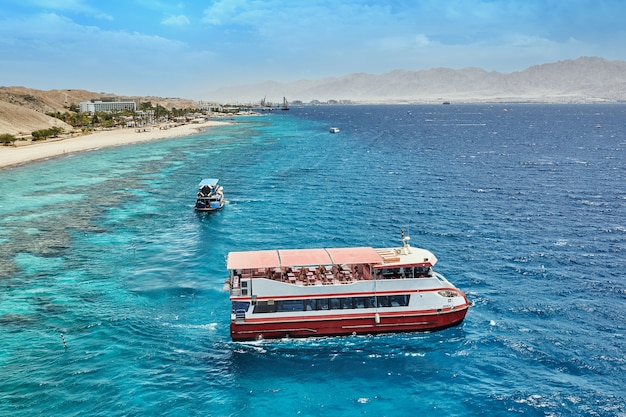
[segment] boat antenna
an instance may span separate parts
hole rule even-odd
[[[404,229],[401,229],[401,239],[403,248],[406,252],[407,253],[411,253],[409,244],[410,238],[408,235],[406,237],[405,234]]]

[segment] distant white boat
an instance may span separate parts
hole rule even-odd
[[[330,133],[339,133],[340,131],[340,129],[336,127],[331,127],[330,129]]]

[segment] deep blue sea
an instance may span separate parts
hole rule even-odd
[[[455,105],[335,106],[304,107],[238,119],[198,135],[75,154],[0,170],[0,416],[9,416],[459,416],[626,416],[626,105]],[[440,260],[436,268],[475,302],[462,326],[435,333],[233,343],[229,335],[230,302],[222,284],[226,278],[225,257],[229,251],[255,249],[399,245],[401,229],[410,234],[412,245],[431,249]],[[228,203],[220,213],[198,214],[193,210],[197,183],[204,177],[220,177]],[[340,134],[329,134],[331,125],[341,128]]]

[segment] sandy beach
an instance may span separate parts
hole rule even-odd
[[[202,123],[188,124],[162,129],[157,126],[152,126],[137,132],[137,128],[127,128],[104,131],[62,139],[53,139],[43,142],[37,142],[25,145],[11,146],[0,146],[0,168],[12,166],[72,153],[148,141],[192,135],[208,128],[231,123],[224,121],[209,121]]]

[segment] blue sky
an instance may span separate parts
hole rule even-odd
[[[534,65],[585,56],[598,56],[611,60],[626,60],[626,1],[615,0],[323,0],[2,0],[0,7],[0,85],[48,89],[75,88],[126,95],[150,95],[210,100],[210,91],[231,85],[252,84],[270,80],[283,82],[341,76],[357,72],[380,74],[397,69],[420,70],[438,67],[456,68],[479,67],[489,71],[512,72]]]

